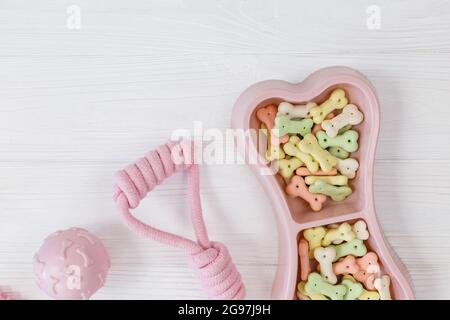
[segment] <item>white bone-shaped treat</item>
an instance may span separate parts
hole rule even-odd
[[[348,104],[348,105],[344,107],[343,112],[330,120],[324,120],[322,123],[322,127],[326,132],[329,137],[337,137],[339,130],[343,128],[348,125],[356,125],[362,122],[363,118],[363,114],[358,110],[357,106],[352,104]]]
[[[352,158],[342,159],[336,158],[337,162],[337,163],[336,167],[341,174],[346,176],[350,179],[353,179],[356,175],[356,171],[358,170],[359,166],[359,165],[358,161]]]
[[[369,239],[369,232],[368,232],[366,223],[362,220],[359,220],[354,224],[352,228],[355,233],[357,238],[361,240],[365,240]]]
[[[308,102],[307,104],[303,105],[294,105],[288,102],[283,102],[279,104],[277,116],[284,115],[288,116],[290,118],[288,119],[301,118],[306,118],[310,115],[309,114],[310,109],[317,106],[316,103],[312,102]]]
[[[337,278],[334,273],[332,264],[336,256],[336,251],[334,247],[319,247],[314,250],[314,258],[319,262],[320,266],[320,270],[321,274],[326,281],[332,284],[337,284]]]
[[[385,275],[380,278],[376,278],[374,281],[374,286],[377,290],[380,296],[380,300],[391,300],[390,287],[390,277],[387,275]]]

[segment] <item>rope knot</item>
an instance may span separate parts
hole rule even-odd
[[[211,246],[198,252],[189,254],[189,262],[195,270],[203,288],[207,293],[209,298],[218,300],[243,299],[245,295],[245,288],[241,276],[233,262],[230,254],[225,245],[219,242],[211,242]]]

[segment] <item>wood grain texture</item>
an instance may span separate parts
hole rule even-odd
[[[202,120],[205,128],[228,128],[232,106],[239,93],[254,82],[272,78],[300,81],[312,71],[328,65],[348,65],[365,73],[377,88],[382,108],[382,128],[376,157],[375,194],[378,215],[387,238],[410,272],[418,298],[450,299],[450,221],[448,209],[450,202],[450,127],[447,122],[450,117],[450,2],[445,0],[422,1],[418,0],[337,1],[185,0],[118,0],[38,1],[2,0],[0,6],[0,284],[27,299],[45,299],[33,281],[31,258],[45,236],[55,230],[75,226],[85,227],[103,239],[111,254],[113,266],[105,287],[94,296],[99,299],[127,299],[204,298],[196,279],[188,267],[183,253],[137,237],[122,226],[115,213],[111,199],[114,172],[167,139],[174,128],[192,128],[194,120]],[[277,262],[277,233],[270,203],[246,166],[215,165],[202,168],[202,194],[206,218],[211,237],[227,244],[245,280],[249,299],[268,298]],[[156,189],[137,211],[140,216],[158,226],[188,235],[192,234],[186,211],[185,177],[180,174]],[[81,9],[81,30],[71,30],[66,27],[66,7],[76,3]],[[370,30],[366,27],[367,7],[374,4],[381,8],[381,30]]]

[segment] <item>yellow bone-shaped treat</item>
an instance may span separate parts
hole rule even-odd
[[[283,150],[280,146],[281,145],[272,145],[271,143],[271,139],[270,132],[264,124],[261,124],[261,128],[265,134],[267,138],[267,150],[265,154],[266,160],[271,161],[284,159],[285,158],[285,154]]]
[[[331,94],[329,98],[317,107],[310,109],[310,114],[314,122],[314,123],[318,124],[322,123],[327,115],[336,109],[342,109],[347,105],[348,101],[345,95],[345,91],[342,89],[335,89]]]
[[[322,246],[328,246],[332,243],[337,244],[341,243],[344,241],[348,242],[351,241],[356,238],[356,233],[352,230],[352,226],[348,223],[342,223],[338,228],[334,229],[329,229],[326,234],[323,240],[322,241]]]
[[[332,156],[328,151],[321,148],[316,138],[313,134],[307,134],[302,141],[298,144],[298,148],[303,152],[311,155],[319,164],[321,168],[324,172],[330,172],[333,168],[333,167],[337,165],[337,161],[336,157]]]
[[[326,234],[327,230],[323,227],[314,227],[308,229],[303,232],[303,237],[308,241],[309,247],[309,255],[310,259],[314,258],[314,250],[319,247],[321,247],[322,241]]]
[[[364,289],[362,295],[361,295],[356,299],[361,300],[380,300],[380,296],[378,292],[372,291],[368,291]]]
[[[293,158],[279,160],[277,164],[279,172],[280,175],[284,178],[288,179],[293,175],[295,170],[303,165],[303,162],[299,159],[295,157],[291,157]]]
[[[291,136],[288,142],[283,145],[283,149],[286,154],[296,157],[304,163],[310,172],[317,172],[319,169],[319,164],[315,161],[313,157],[308,154],[304,153],[298,148],[298,144],[300,143],[300,138],[296,136]]]
[[[344,186],[348,184],[348,177],[347,177],[343,175],[339,175],[335,176],[309,176],[305,177],[305,183],[309,185],[313,184],[315,181],[320,180],[332,185]]]

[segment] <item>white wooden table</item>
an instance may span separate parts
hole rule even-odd
[[[33,281],[32,256],[46,235],[56,230],[76,226],[87,228],[104,240],[112,258],[112,268],[105,287],[94,296],[99,299],[135,299],[204,298],[196,279],[186,263],[183,253],[137,237],[120,224],[111,199],[114,172],[167,139],[175,128],[192,128],[194,120],[202,120],[205,128],[229,128],[232,106],[239,93],[254,82],[276,78],[297,82],[318,68],[331,65],[345,65],[359,69],[368,76],[377,88],[382,108],[382,129],[376,157],[375,194],[378,214],[387,238],[410,271],[418,298],[450,298],[450,5],[448,0],[386,0],[308,1],[114,0],[37,1],[1,0],[0,9],[0,286],[27,299],[45,299]],[[249,298],[268,298],[277,262],[277,234],[270,204],[249,169],[244,166],[216,165],[201,168],[203,205],[211,237],[227,244],[245,280]],[[185,177],[177,175],[153,192],[137,211],[139,216],[161,227],[191,236],[186,209]]]

